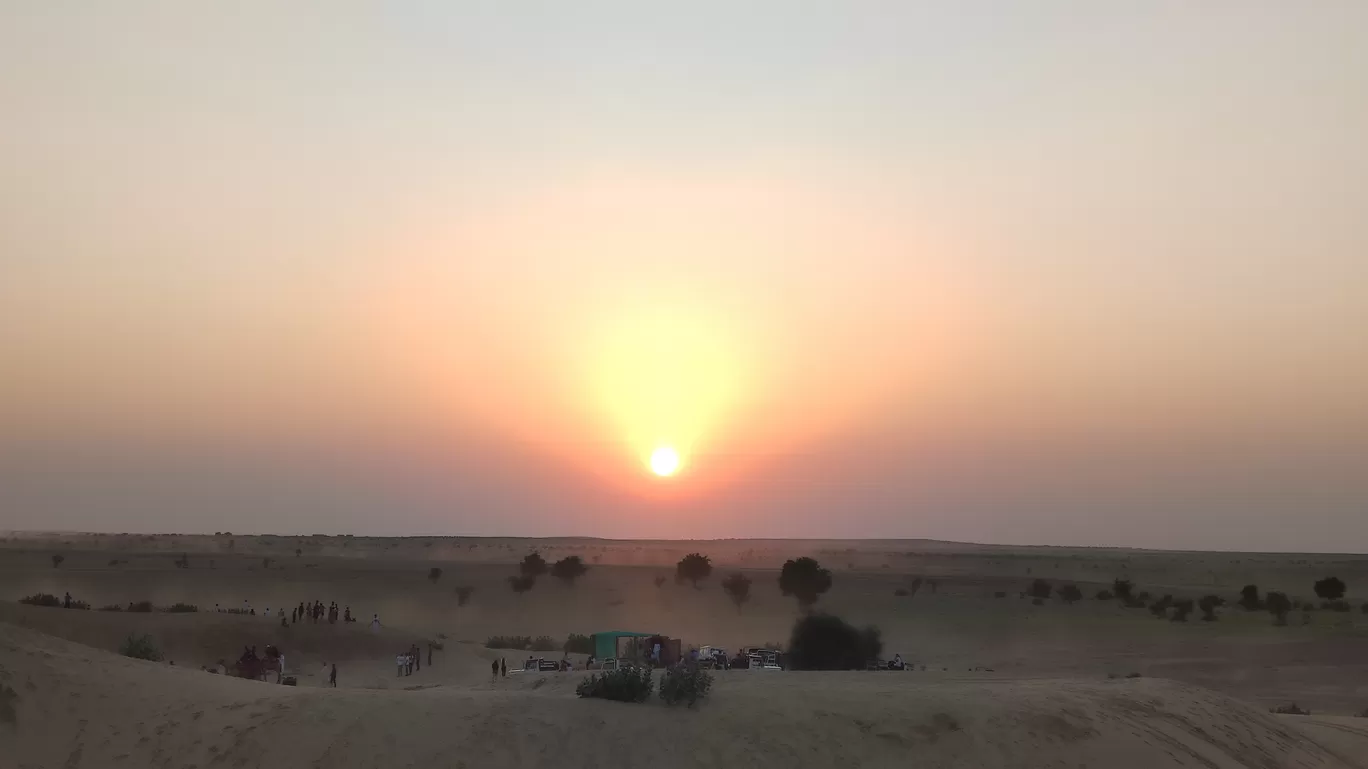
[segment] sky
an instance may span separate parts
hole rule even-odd
[[[632,2],[49,2],[0,5],[0,529],[644,537],[919,537],[983,542],[1291,551],[1368,552],[1368,66],[1368,5],[1354,0],[1171,2]],[[649,457],[664,446],[680,455],[677,474],[654,476]]]

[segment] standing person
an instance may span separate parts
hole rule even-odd
[[[63,606],[64,609],[70,609],[72,600],[70,593],[66,592],[64,597]]]
[[[373,615],[373,619],[371,625],[371,631],[378,632],[381,626],[381,624],[378,618],[378,613]]]
[[[501,674],[503,677],[507,677],[507,671],[506,658],[501,658],[499,665]]]
[[[291,620],[291,624],[295,624],[297,621],[297,610],[292,608]]]
[[[332,663],[331,668],[329,679],[329,684],[331,688],[336,688],[337,684],[337,667],[335,663]]]
[[[421,665],[422,661],[421,654],[417,645],[413,644],[411,648],[411,653],[415,661],[416,670],[421,671]]]
[[[397,672],[397,677],[402,677],[404,673],[404,655],[401,654],[396,656]]]
[[[499,679],[500,662],[497,658],[491,662],[491,667],[492,679],[496,681]]]
[[[433,645],[430,641],[427,644],[428,659],[427,661],[430,667],[432,664],[432,657]]]

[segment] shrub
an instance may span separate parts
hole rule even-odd
[[[534,551],[522,559],[519,565],[519,573],[523,576],[533,580],[547,572],[548,568],[547,564],[538,551]]]
[[[582,698],[598,698],[616,701],[641,703],[647,700],[654,689],[651,670],[647,668],[625,668],[591,675],[582,680],[576,687],[576,695]]]
[[[1049,598],[1053,590],[1051,584],[1045,580],[1037,578],[1031,584],[1027,591],[1027,595],[1033,598],[1043,600]]]
[[[1148,608],[1155,617],[1163,617],[1174,603],[1172,595],[1166,595],[1151,604]]]
[[[162,653],[156,646],[151,636],[146,634],[139,636],[130,634],[121,645],[118,653],[128,657],[157,662],[163,659]]]
[[[62,607],[62,599],[54,595],[43,593],[22,597],[19,601],[22,604],[45,607]]]
[[[691,582],[696,589],[698,586],[698,582],[706,578],[711,574],[712,568],[710,558],[697,553],[691,553],[682,558],[676,565],[676,582],[681,584],[686,581]]]
[[[486,648],[497,649],[504,649],[527,650],[532,644],[532,638],[529,636],[494,636],[487,639],[485,644]]]
[[[570,653],[586,654],[590,655],[594,654],[595,649],[592,636],[571,633],[568,637],[563,647],[563,651]]]
[[[1314,589],[1317,596],[1322,599],[1331,601],[1341,599],[1344,595],[1346,591],[1345,583],[1337,577],[1328,577],[1314,582]]]
[[[1270,713],[1296,715],[1311,715],[1311,711],[1300,709],[1295,702],[1288,705],[1274,707],[1270,709]]]
[[[653,581],[654,585],[658,588],[662,587],[666,583],[667,579],[664,575],[657,575]]]
[[[543,635],[532,640],[530,646],[531,651],[540,651],[542,652],[559,650],[563,646],[549,636]]]
[[[1173,610],[1171,621],[1178,622],[1187,622],[1188,618],[1194,607],[1194,602],[1190,599],[1182,599],[1184,600],[1174,602],[1172,606]]]
[[[660,681],[660,698],[668,705],[686,704],[690,709],[700,700],[706,698],[712,683],[712,676],[707,671],[694,666],[677,666],[666,670]]]
[[[1108,601],[1113,600],[1114,596],[1112,592],[1104,589],[1098,591],[1095,596],[1096,600],[1103,601]]]
[[[188,554],[184,554],[180,557],[173,560],[173,563],[176,568],[188,569],[190,565],[188,558]]]
[[[584,575],[588,568],[577,554],[576,556],[569,556],[558,561],[551,567],[550,572],[553,576],[572,586],[576,579]]]
[[[750,578],[740,572],[736,572],[727,577],[722,583],[723,589],[739,611],[741,607],[749,598],[749,593],[752,582]]]
[[[1258,586],[1251,584],[1243,587],[1241,591],[1241,596],[1237,604],[1247,611],[1256,611],[1264,608],[1264,604],[1259,595]]]
[[[169,613],[193,613],[198,612],[197,606],[181,602],[179,602],[167,607],[162,611]]]
[[[455,589],[455,594],[457,597],[457,602],[458,606],[465,606],[468,602],[473,592],[474,588],[470,586],[460,586]]]
[[[1225,604],[1224,598],[1214,595],[1207,595],[1199,600],[1198,606],[1203,613],[1203,621],[1216,621],[1217,617],[1215,613],[1215,609]]]
[[[429,581],[435,584],[442,577],[442,569],[439,567],[430,567],[427,577]]]
[[[1082,591],[1076,585],[1070,584],[1059,587],[1058,596],[1068,604],[1072,604],[1077,601],[1083,599]]]
[[[68,608],[72,609],[87,610],[91,608],[90,604],[86,601],[73,599]]]
[[[1367,614],[1368,614],[1368,603],[1364,603],[1361,608],[1362,613]]]
[[[812,614],[803,616],[794,624],[789,644],[788,659],[792,668],[799,670],[848,670],[865,669],[871,661],[877,658],[883,649],[879,630],[872,626],[861,630],[832,615]]]
[[[807,557],[787,560],[781,570],[778,583],[784,596],[795,596],[800,608],[808,609],[832,586],[832,576],[830,571],[821,567],[817,560]]]
[[[1285,626],[1287,623],[1287,615],[1292,607],[1291,602],[1286,595],[1280,592],[1269,592],[1266,597],[1264,602],[1269,612],[1274,615],[1274,624],[1280,626]]]
[[[535,577],[524,575],[514,575],[507,578],[512,590],[516,593],[520,595],[531,590],[535,584]]]
[[[1128,603],[1132,597],[1133,583],[1128,580],[1117,578],[1113,584],[1113,592],[1119,600]]]

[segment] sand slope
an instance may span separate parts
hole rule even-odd
[[[20,767],[338,767],[849,766],[1000,767],[1033,766],[1355,767],[1354,756],[1368,756],[1368,736],[1274,717],[1207,690],[1160,680],[920,680],[910,673],[729,673],[720,676],[713,699],[695,711],[576,700],[573,675],[530,676],[405,691],[291,688],[213,676],[195,670],[127,659],[12,625],[0,624],[0,752]],[[1313,730],[1334,731],[1331,745]]]

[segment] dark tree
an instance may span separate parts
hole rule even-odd
[[[817,561],[809,557],[787,560],[780,571],[779,585],[784,596],[795,596],[801,609],[810,608],[832,585],[832,576],[830,571],[821,567]]]
[[[1330,577],[1319,580],[1314,583],[1314,589],[1317,596],[1324,600],[1333,601],[1341,599],[1344,595],[1346,591],[1345,583],[1337,577]]]
[[[1112,592],[1103,588],[1097,592],[1095,596],[1096,600],[1103,601],[1108,601],[1113,600],[1114,596]]]
[[[1032,583],[1027,593],[1030,597],[1044,600],[1049,598],[1053,589],[1050,583],[1043,579],[1037,578]]]
[[[302,549],[300,548],[296,548],[294,552],[297,558],[301,556],[302,554]]]
[[[59,554],[53,554],[51,557],[51,561],[54,568],[58,568],[63,563],[65,559],[63,555]]]
[[[538,577],[546,573],[548,569],[548,565],[537,550],[525,556],[519,564],[519,571],[521,576],[529,577],[534,581]]]
[[[520,595],[531,590],[534,586],[536,581],[535,577],[524,575],[516,575],[508,577],[508,581],[512,590],[516,593]]]
[[[576,579],[584,575],[588,568],[583,562],[580,556],[574,555],[562,559],[554,563],[550,570],[551,575],[569,585],[573,585]]]
[[[744,603],[748,601],[752,580],[741,572],[735,572],[722,581],[722,587],[739,611]]]
[[[1081,590],[1075,585],[1070,584],[1059,587],[1058,594],[1060,598],[1070,605],[1083,598]]]
[[[468,602],[473,592],[474,588],[470,586],[460,586],[455,589],[455,593],[457,597],[457,602],[458,606],[465,606]]]
[[[1225,604],[1224,598],[1214,595],[1207,595],[1199,600],[1198,606],[1203,613],[1203,621],[1216,621],[1217,617],[1215,613],[1215,609]]]
[[[1155,616],[1161,618],[1165,616],[1169,608],[1173,606],[1174,602],[1172,595],[1167,594],[1156,601],[1149,606],[1151,613]]]
[[[1287,615],[1292,607],[1292,603],[1286,595],[1280,592],[1270,592],[1266,594],[1265,604],[1269,612],[1273,614],[1275,619],[1273,624],[1284,627],[1287,623]]]
[[[682,558],[676,565],[676,581],[682,583],[686,581],[691,582],[696,589],[700,581],[705,579],[711,574],[712,568],[710,558],[698,553],[691,553]]]
[[[1187,622],[1188,618],[1194,607],[1194,602],[1190,599],[1184,599],[1173,603],[1173,612],[1171,620],[1175,622]]]
[[[431,567],[428,573],[428,577],[429,581],[435,584],[442,576],[442,569],[438,567]]]
[[[1238,604],[1247,611],[1255,611],[1263,608],[1263,603],[1260,599],[1257,585],[1250,584],[1243,587],[1241,591],[1241,595]]]
[[[1117,578],[1114,582],[1112,591],[1118,599],[1124,603],[1128,603],[1132,600],[1133,583],[1128,580]]]
[[[879,630],[873,626],[859,630],[837,617],[821,614],[808,614],[799,619],[793,627],[787,658],[790,666],[797,670],[863,670],[878,657],[883,648]]]

